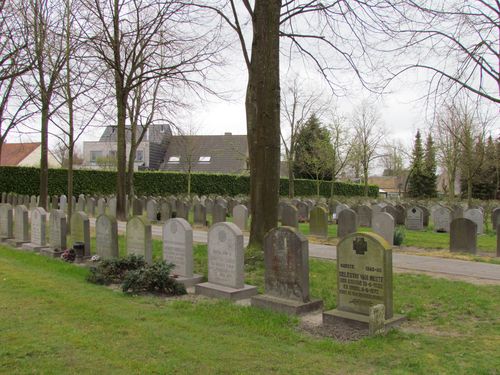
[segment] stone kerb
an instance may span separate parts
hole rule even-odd
[[[269,309],[289,314],[301,314],[320,309],[324,306],[322,300],[311,300],[309,290],[309,261],[308,240],[293,227],[279,227],[268,232],[264,239],[265,275],[265,294],[256,296],[251,299],[252,306]]]
[[[392,247],[380,236],[373,233],[364,233],[358,232],[349,235],[340,241],[337,247],[337,309],[323,312],[323,323],[327,325],[335,324],[339,321],[356,326],[368,326],[370,319],[370,311],[373,306],[382,304],[385,308],[385,326],[392,326],[404,320],[406,317],[394,315],[393,310],[393,281],[392,258]]]
[[[172,273],[177,281],[181,283],[187,288],[191,287],[202,281],[203,277],[200,275],[193,274],[193,231],[191,226],[185,219],[179,218],[169,219],[164,225],[162,234],[163,240],[163,259],[167,262],[176,265]]]
[[[254,295],[258,292],[256,287],[244,284],[244,259],[243,236],[242,231],[233,223],[223,222],[215,224],[209,229],[208,236],[208,282],[195,285],[195,293],[210,297],[234,300],[245,299]]]

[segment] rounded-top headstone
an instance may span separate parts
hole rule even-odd
[[[164,260],[175,265],[174,273],[184,277],[193,277],[193,233],[191,225],[184,218],[173,218],[175,219],[170,219],[163,225],[163,256]]]

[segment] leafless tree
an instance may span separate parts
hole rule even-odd
[[[333,196],[334,192],[334,182],[343,172],[349,161],[355,145],[356,141],[354,138],[353,133],[347,126],[347,120],[342,116],[333,114],[332,119],[327,126],[330,132],[331,142],[333,146],[333,152],[331,164],[331,187],[330,196]]]
[[[405,161],[409,156],[407,150],[405,146],[401,140],[396,140],[392,139],[382,145],[382,154],[380,157],[380,163],[384,170],[384,175],[391,176],[396,176],[401,177],[405,170]]]

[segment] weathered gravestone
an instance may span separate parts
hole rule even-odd
[[[47,243],[46,238],[46,221],[47,217],[46,212],[42,207],[38,207],[31,211],[31,237],[30,242],[22,245],[23,249],[39,252],[46,247]]]
[[[349,209],[349,206],[345,205],[347,204],[340,203],[338,204],[337,204],[335,209],[336,219],[338,220],[340,214],[343,210],[348,209]]]
[[[13,238],[13,211],[12,207],[9,203],[5,203],[0,205],[0,242],[4,242],[8,239]]]
[[[227,209],[225,205],[221,203],[215,203],[213,207],[212,214],[212,224],[214,224],[227,221],[226,220],[227,212]]]
[[[67,210],[67,199],[66,195],[61,195],[59,201],[59,209],[66,212]]]
[[[298,201],[296,205],[298,212],[298,218],[299,222],[304,222],[308,221],[309,217],[309,207],[307,203],[300,201]]]
[[[116,217],[117,206],[117,202],[116,197],[113,197],[108,200],[108,212],[110,216]]]
[[[239,229],[243,231],[248,229],[248,210],[246,206],[240,204],[235,206],[234,207],[232,213],[233,211],[233,222],[237,225]]]
[[[59,197],[55,195],[51,197],[51,203],[52,209],[59,209]]]
[[[65,212],[61,210],[51,210],[49,220],[49,248],[41,249],[40,253],[47,256],[54,257],[59,257],[66,248],[67,246],[67,224]]]
[[[206,226],[207,224],[207,217],[206,219],[207,211],[205,206],[201,203],[195,203],[193,209],[193,214],[194,224],[199,225]]]
[[[395,217],[394,216],[396,225],[405,225],[405,221],[406,211],[405,207],[401,205],[396,205],[395,208],[397,213]]]
[[[357,213],[353,210],[348,208],[347,209],[343,209],[340,213],[337,218],[338,225],[337,230],[337,234],[340,239],[348,235],[357,231],[358,225]]]
[[[83,212],[79,211],[72,214],[70,220],[70,225],[72,245],[73,245],[77,242],[80,242],[84,244],[84,257],[90,257],[91,253],[90,244],[90,223],[87,215]]]
[[[99,198],[97,202],[97,213],[98,217],[100,215],[106,214],[106,200],[103,198]]]
[[[172,275],[176,277],[176,281],[182,283],[186,288],[191,287],[201,282],[203,278],[201,275],[193,274],[193,232],[190,225],[185,219],[179,218],[175,218],[167,221],[163,227],[163,259],[167,262],[175,265]]]
[[[1,203],[7,203],[7,194],[6,192],[2,192],[1,199]]]
[[[498,223],[496,227],[497,239],[497,251],[496,256],[499,257],[500,257],[500,223]]]
[[[500,207],[498,207],[494,209],[493,208],[491,216],[492,226],[493,230],[498,234],[497,228],[500,223]]]
[[[323,302],[319,300],[312,300],[309,291],[309,261],[308,242],[306,238],[293,227],[279,227],[268,232],[264,238],[265,276],[265,294],[256,296],[251,299],[251,305],[289,314],[302,314],[323,308]]]
[[[188,220],[189,216],[190,207],[189,203],[188,203],[182,199],[180,200],[178,200],[176,204],[176,217],[182,218],[186,220]]]
[[[95,198],[91,197],[89,197],[87,201],[87,212],[89,216],[93,217],[95,216],[96,206],[96,202]]]
[[[210,229],[208,235],[208,282],[195,285],[195,293],[211,297],[233,300],[245,299],[257,294],[257,287],[244,284],[244,259],[243,236],[242,232],[235,224],[227,222],[214,224]]]
[[[383,212],[379,212],[374,215],[372,222],[372,227],[374,232],[384,238],[389,245],[393,247],[394,237],[395,225],[393,217],[389,213]]]
[[[151,224],[145,219],[136,215],[128,221],[126,227],[126,249],[128,255],[133,254],[143,256],[145,260],[148,264],[152,264],[152,233]]]
[[[365,205],[360,205],[357,210],[358,220],[359,222],[359,226],[367,227],[371,227],[372,215],[373,213],[373,216],[376,212],[374,210],[372,214],[372,208],[369,207]]]
[[[463,218],[464,216],[464,209],[463,207],[459,205],[454,205],[452,211],[452,220],[459,218]]]
[[[169,201],[165,200],[167,199],[162,199],[160,202],[160,220],[163,222],[165,222],[171,218],[172,211],[171,208]]]
[[[32,210],[33,210],[38,207],[37,197],[34,195],[32,195],[30,199],[29,209]]]
[[[29,221],[28,217],[29,213],[27,208],[23,205],[17,205],[14,209],[14,237],[6,241],[12,246],[17,247],[23,246],[21,245],[29,242]]]
[[[286,204],[283,206],[282,213],[281,226],[288,226],[293,227],[298,229],[298,211],[296,207],[291,204]]]
[[[135,216],[142,216],[143,212],[143,207],[142,200],[137,198],[134,198],[132,202],[132,215]]]
[[[422,209],[419,207],[415,206],[408,209],[407,208],[406,214],[405,225],[407,229],[412,230],[423,230],[424,224],[423,225],[424,215]]]
[[[475,208],[471,208],[471,209],[466,210],[463,217],[472,221],[476,224],[477,228],[477,234],[483,234],[483,229],[484,217],[483,212],[479,209]]]
[[[477,250],[477,225],[472,221],[468,219],[464,218],[457,218],[452,221],[450,227],[450,252],[465,252],[469,253],[476,254]]]
[[[158,215],[158,205],[156,201],[157,200],[151,199],[147,201],[146,205],[146,209],[147,217],[149,221],[154,222],[158,220],[157,213]]]
[[[85,197],[82,195],[80,195],[78,199],[77,208],[76,206],[76,211],[85,212],[86,210],[86,202],[87,204]],[[57,207],[56,208],[57,210]]]
[[[309,231],[311,235],[326,238],[328,237],[328,214],[325,208],[319,206],[315,206],[310,212],[309,227]]]
[[[450,226],[452,213],[450,209],[443,207],[440,206],[433,211],[433,215],[434,229],[437,232],[449,232],[450,230]]]
[[[97,217],[95,226],[96,236],[96,254],[103,259],[115,258],[119,257],[118,242],[118,236],[117,221],[113,216],[102,214]]]
[[[329,325],[341,322],[357,326],[368,327],[370,319],[370,308],[380,304],[385,306],[385,327],[392,326],[404,320],[403,316],[393,315],[392,248],[382,237],[373,233],[362,233],[358,232],[350,235],[341,240],[337,247],[337,309],[323,312],[323,324]]]

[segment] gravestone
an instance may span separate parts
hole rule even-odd
[[[76,242],[80,242],[84,244],[84,257],[90,257],[91,253],[90,244],[90,223],[87,215],[83,211],[79,211],[71,214],[70,224],[71,236],[72,244],[73,246]],[[81,200],[82,198],[78,199]]]
[[[281,227],[270,230],[264,237],[265,277],[265,294],[256,296],[251,299],[251,305],[289,314],[301,314],[320,309],[324,306],[322,301],[311,299],[309,291],[309,259],[308,242],[306,238],[293,227]]]
[[[195,285],[195,293],[211,297],[233,300],[245,299],[257,294],[257,287],[244,284],[244,258],[243,235],[241,231],[234,223],[225,222],[215,224],[211,227],[208,233],[208,282]]]
[[[38,207],[37,197],[34,195],[32,195],[30,199],[29,209],[32,211],[33,210]]]
[[[394,238],[395,225],[393,217],[389,213],[385,212],[379,212],[374,215],[372,222],[372,227],[374,232],[384,238],[390,246],[393,246]]]
[[[4,242],[8,239],[13,238],[13,211],[12,207],[9,203],[5,203],[0,205],[0,242]]]
[[[381,304],[385,307],[384,326],[386,327],[395,325],[403,321],[405,317],[393,314],[393,291],[392,248],[382,237],[373,233],[358,233],[351,234],[340,241],[337,247],[337,309],[323,312],[323,324],[329,325],[342,322],[355,326],[369,327],[370,318],[370,308],[377,305]]]
[[[154,222],[158,220],[157,213],[158,215],[158,205],[156,201],[157,200],[152,199],[150,200],[148,200],[146,204],[146,209],[147,217],[150,222]]]
[[[349,209],[349,206],[345,205],[347,204],[340,203],[336,205],[335,212],[337,220],[341,212],[346,209]]]
[[[43,248],[47,247],[46,234],[46,218],[47,220],[46,211],[42,207],[38,207],[31,211],[31,225],[30,242],[22,245],[22,248],[31,251],[40,252]]]
[[[430,212],[429,211],[425,206],[419,205],[418,207],[422,210],[423,216],[423,225],[424,227],[428,227],[429,223]]]
[[[133,254],[143,256],[145,260],[148,264],[152,264],[152,235],[151,224],[145,219],[138,216],[134,216],[127,222],[126,229],[126,249],[128,255]]]
[[[134,198],[132,202],[132,215],[135,216],[142,216],[143,212],[143,209],[142,200],[137,198]]]
[[[480,209],[476,208],[472,208],[467,210],[464,212],[464,218],[468,219],[472,221],[476,224],[477,228],[477,234],[483,234],[484,218],[483,212]]]
[[[211,214],[213,210],[213,206],[214,204],[212,199],[208,198],[205,201],[205,205],[207,214]]]
[[[172,212],[169,201],[162,199],[160,202],[160,220],[163,222],[165,222],[171,218],[171,214]]]
[[[106,214],[106,200],[103,198],[99,198],[97,202],[97,214],[98,216]]]
[[[116,217],[117,203],[116,197],[113,197],[108,200],[108,214],[114,217]]]
[[[7,194],[6,192],[2,192],[1,199],[1,203],[7,203]]]
[[[397,225],[397,217],[398,213],[396,208],[395,207],[391,205],[386,205],[382,210],[382,212],[385,212],[389,214],[393,217],[395,225]],[[403,219],[403,223],[404,225],[404,221]]]
[[[66,195],[61,195],[59,201],[59,209],[65,212],[67,211],[67,199]]]
[[[374,215],[378,213],[382,212],[382,210],[385,206],[382,205],[377,203],[378,204],[373,204],[371,205],[371,209],[372,215]]]
[[[89,216],[93,217],[95,216],[96,202],[95,198],[91,197],[89,197],[87,203],[87,212]]]
[[[407,229],[412,230],[423,230],[424,225],[423,221],[424,219],[424,215],[422,209],[419,207],[415,206],[408,209],[407,208],[406,214],[405,225]]]
[[[450,227],[450,252],[464,252],[474,254],[476,254],[477,250],[477,226],[474,222],[469,219],[463,218],[459,218],[452,221]]]
[[[499,257],[500,257],[500,223],[497,223],[496,229],[497,237],[497,249],[496,256]]]
[[[77,208],[76,206],[76,211],[86,212],[86,200],[84,196],[82,195],[80,195],[78,199]],[[54,208],[57,209],[57,207]]]
[[[20,247],[24,244],[29,242],[29,218],[28,220],[29,213],[27,208],[23,205],[17,205],[14,209],[14,237],[7,240],[10,245],[16,247]]]
[[[433,214],[434,230],[437,232],[446,232],[446,233],[450,231],[450,226],[452,213],[451,210],[445,207],[440,206],[434,210]]]
[[[59,209],[59,197],[55,195],[51,197],[51,203],[52,209]]]
[[[232,213],[233,211],[233,222],[237,225],[240,230],[244,231],[248,229],[248,210],[246,206],[240,204],[235,206],[234,207]]]
[[[298,213],[298,221],[301,222],[307,222],[309,218],[309,207],[307,203],[300,201],[299,200],[296,205]]]
[[[491,216],[492,226],[493,230],[498,234],[497,228],[500,223],[500,207],[498,207],[494,209],[493,208]]]
[[[396,205],[395,208],[397,213],[395,217],[395,224],[398,225],[405,225],[405,216],[406,210],[404,206],[400,205]]]
[[[214,224],[227,221],[226,220],[227,212],[226,206],[220,203],[215,203],[213,207],[212,216],[212,224]]]
[[[118,236],[117,221],[113,216],[102,214],[97,217],[95,225],[96,237],[96,254],[103,259],[119,258],[118,240]]]
[[[207,220],[206,216],[207,212],[205,205],[201,203],[195,203],[193,209],[194,213],[193,211],[194,224],[204,226],[208,225],[207,224]]]
[[[189,216],[189,212],[190,208],[189,204],[183,200],[178,200],[176,204],[176,217],[186,219],[184,220],[188,220]]]
[[[464,216],[464,209],[463,207],[459,205],[454,205],[452,211],[452,220],[459,218],[463,218]]]
[[[49,248],[45,248],[40,251],[41,254],[52,257],[59,257],[67,247],[67,227],[66,214],[61,210],[51,210],[49,220]]]
[[[281,225],[284,226],[288,226],[293,227],[298,229],[298,211],[296,207],[291,204],[285,204],[283,207],[282,212],[282,216]]]
[[[360,205],[357,210],[359,225],[360,226],[367,227],[371,227],[372,215],[373,213],[373,215],[377,212],[375,211],[372,212],[372,208],[369,207],[365,205]]]
[[[337,218],[338,227],[337,228],[337,234],[340,239],[348,235],[357,231],[358,226],[358,222],[357,215],[354,210],[348,208],[341,211]]]
[[[191,227],[185,219],[179,218],[175,218],[167,221],[163,227],[163,258],[166,262],[175,264],[172,274],[176,279],[176,281],[182,283],[186,288],[191,287],[201,282],[203,278],[201,275],[193,274],[193,232]]]
[[[328,214],[326,209],[319,206],[315,206],[310,212],[309,227],[309,231],[311,235],[324,238],[328,238]]]

